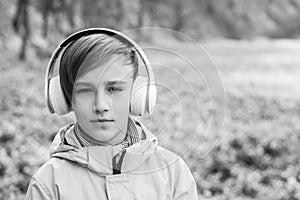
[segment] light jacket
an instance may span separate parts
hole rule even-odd
[[[74,134],[74,125],[72,124],[61,129],[55,137],[50,149],[50,158],[35,174],[32,178],[26,196],[26,200],[131,200],[194,200],[198,199],[196,185],[193,176],[182,158],[170,151],[158,145],[157,139],[148,129],[141,125],[147,138],[126,148],[126,150],[121,167],[121,174],[113,174],[112,163],[112,158],[122,151],[122,145],[106,146],[81,147]]]

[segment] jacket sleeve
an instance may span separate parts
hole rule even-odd
[[[27,191],[25,200],[50,200],[52,199],[50,193],[48,192],[47,188],[40,183],[38,181],[34,176],[31,181]]]
[[[198,197],[196,184],[194,179],[188,167],[181,157],[178,162],[178,164],[174,187],[174,191],[173,196],[174,200],[198,200]]]

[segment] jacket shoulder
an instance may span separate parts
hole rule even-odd
[[[63,159],[54,157],[51,157],[48,161],[43,164],[33,176],[33,178],[41,184],[48,188],[52,188],[55,183],[62,177],[68,176],[68,172],[73,171],[77,166],[73,163]]]
[[[177,160],[182,160],[181,156],[180,156],[174,152],[161,146],[157,146],[157,148],[156,152],[160,155],[162,159],[164,159],[168,161],[172,161],[174,160],[179,161]]]
[[[33,176],[29,185],[26,196],[26,200],[37,199],[45,200],[56,199],[57,193],[54,186],[55,186],[55,174],[59,169],[61,165],[62,167],[62,160],[55,158],[51,158],[51,159],[44,163]]]

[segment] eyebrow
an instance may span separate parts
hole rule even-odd
[[[118,80],[115,80],[111,81],[107,81],[106,80],[105,85],[112,85],[123,84],[127,84],[127,83],[126,81]],[[77,86],[81,86],[94,87],[94,84],[90,83],[91,82],[87,82],[81,81],[83,82],[76,82],[75,85]]]
[[[75,82],[75,86],[82,86],[80,85],[84,86],[93,87],[94,85],[92,83],[88,82]]]
[[[105,84],[108,85],[112,85],[123,84],[127,84],[127,82],[125,81],[119,80],[116,80],[112,81],[106,81]]]

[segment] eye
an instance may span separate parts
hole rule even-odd
[[[123,91],[123,88],[112,86],[111,86],[107,88],[107,92],[110,93],[118,92],[119,91]]]
[[[81,88],[83,89],[79,89],[75,92],[80,93],[90,93],[95,91],[91,88]]]

